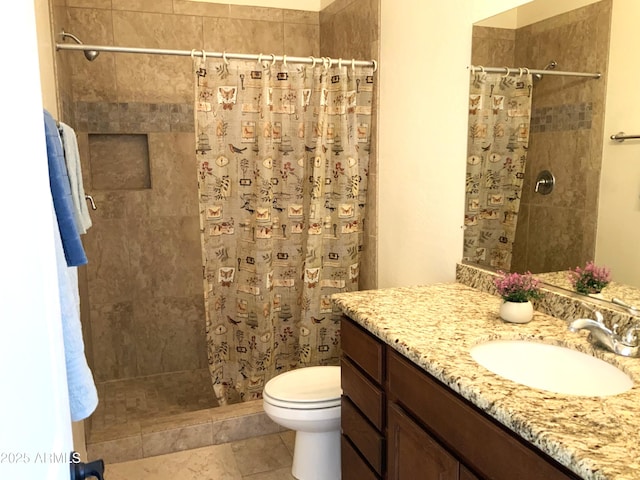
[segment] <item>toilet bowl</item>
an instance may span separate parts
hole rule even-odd
[[[340,417],[341,407],[340,366],[318,366],[297,369],[279,375],[268,381],[263,390],[263,405],[265,413],[276,423],[296,432],[292,471],[292,475],[299,480],[339,480],[341,476],[340,453]]]

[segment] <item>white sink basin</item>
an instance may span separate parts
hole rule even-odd
[[[531,387],[557,393],[581,396],[609,396],[625,392],[632,388],[633,382],[629,376],[611,364],[592,356],[565,347],[522,340],[497,340],[480,344],[471,348],[470,353],[474,360],[492,372],[510,380]]]

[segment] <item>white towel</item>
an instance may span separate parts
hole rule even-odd
[[[66,164],[69,178],[74,209],[74,217],[77,229],[79,233],[84,234],[91,227],[92,223],[89,213],[85,196],[79,151],[75,131],[69,126],[60,122],[60,129],[63,142],[65,162]]]
[[[96,409],[98,402],[97,392],[91,371],[88,366],[84,352],[84,347],[80,317],[77,267],[68,267],[65,257],[59,230],[55,220],[55,243],[61,314],[68,388],[70,406],[71,420],[77,421],[87,418]]]

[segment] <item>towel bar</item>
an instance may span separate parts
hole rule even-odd
[[[91,205],[92,210],[97,210],[97,207],[92,196],[90,195],[85,195],[85,199],[89,201]]]
[[[623,132],[617,132],[619,133],[610,136],[610,139],[613,140],[620,142],[623,142],[628,139],[636,139],[640,138],[640,135],[627,135]]]

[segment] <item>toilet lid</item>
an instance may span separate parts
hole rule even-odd
[[[313,403],[339,400],[342,393],[341,387],[340,366],[318,366],[316,367],[307,367],[294,370],[281,374],[268,381],[264,388],[264,395],[273,399],[293,403]]]

